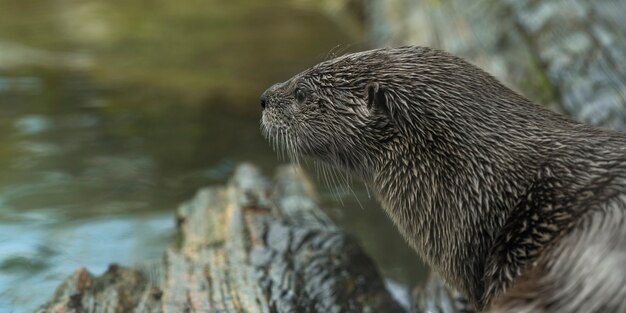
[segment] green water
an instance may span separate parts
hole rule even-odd
[[[162,1],[121,0],[107,1],[0,1],[0,312],[29,312],[51,296],[56,286],[80,265],[98,275],[111,263],[128,264],[158,260],[174,236],[174,210],[180,202],[190,198],[200,186],[224,183],[239,161],[253,161],[269,175],[279,161],[260,135],[258,95],[268,86],[327,58],[330,51],[363,48],[363,38],[320,9],[315,1],[224,1],[208,0]],[[422,276],[422,267],[364,189],[355,182],[355,195],[340,188],[322,189],[322,198],[336,222],[359,237],[368,251],[381,264],[384,275],[404,283],[415,283]],[[339,194],[339,202],[329,194]]]

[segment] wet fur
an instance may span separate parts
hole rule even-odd
[[[447,282],[465,294],[477,308],[495,312],[626,312],[626,138],[624,134],[581,124],[538,106],[507,88],[485,72],[459,58],[437,50],[418,47],[405,47],[393,49],[380,49],[351,54],[321,63],[283,83],[272,86],[262,96],[265,105],[261,128],[269,140],[284,148],[293,156],[303,155],[326,162],[361,178],[374,189],[385,210],[409,243]],[[296,89],[305,95],[298,102]]]

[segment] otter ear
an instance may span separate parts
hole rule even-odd
[[[366,89],[366,93],[367,107],[370,112],[378,112],[386,115],[391,118],[386,95],[386,91],[384,87],[380,86],[377,82],[367,84]]]

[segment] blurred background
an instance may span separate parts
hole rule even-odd
[[[259,132],[260,111],[259,96],[267,87],[338,53],[365,47],[364,31],[359,23],[359,8],[343,13],[313,1],[215,1],[211,0],[161,1],[124,0],[120,1],[2,1],[0,5],[0,312],[27,312],[46,301],[60,282],[81,265],[96,274],[103,272],[110,263],[131,264],[160,258],[167,244],[174,242],[174,209],[204,185],[224,183],[238,162],[253,161],[270,175],[279,161]],[[343,211],[344,206],[359,215],[363,210],[340,186],[322,193],[338,220],[346,220],[350,213]],[[418,263],[409,249],[395,253],[397,265],[406,259]],[[374,221],[386,220],[372,200],[366,209],[377,217]],[[399,251],[406,248],[390,225],[388,233],[398,240]],[[392,265],[398,278],[411,277]],[[367,195],[363,192],[360,203],[368,203]],[[358,220],[364,227],[372,221]],[[344,196],[343,205],[334,200]]]
[[[373,47],[417,44],[441,48],[469,59],[533,100],[583,121],[626,130],[626,46],[626,0],[523,1],[403,0],[376,1],[372,0],[172,0],[40,0],[22,1],[0,0],[0,312],[30,312],[49,298],[58,284],[79,266],[86,266],[93,274],[101,274],[111,262],[127,265],[159,259],[165,247],[175,241],[174,209],[204,185],[225,183],[237,163],[251,160],[269,174],[280,163],[259,132],[260,109],[258,95],[269,86],[332,56]],[[426,270],[360,183],[355,181],[349,186],[320,184],[321,199],[334,221],[358,237],[387,278],[411,287],[424,279]]]

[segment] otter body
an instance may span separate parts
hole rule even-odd
[[[303,155],[326,162],[361,178],[374,190],[384,209],[409,243],[445,281],[466,295],[477,310],[493,312],[626,312],[626,135],[582,124],[538,106],[504,86],[488,74],[463,60],[441,51],[419,47],[405,47],[393,49],[380,49],[351,54],[321,63],[267,90],[260,99],[263,107],[262,127],[266,136],[286,149],[290,155]]]

